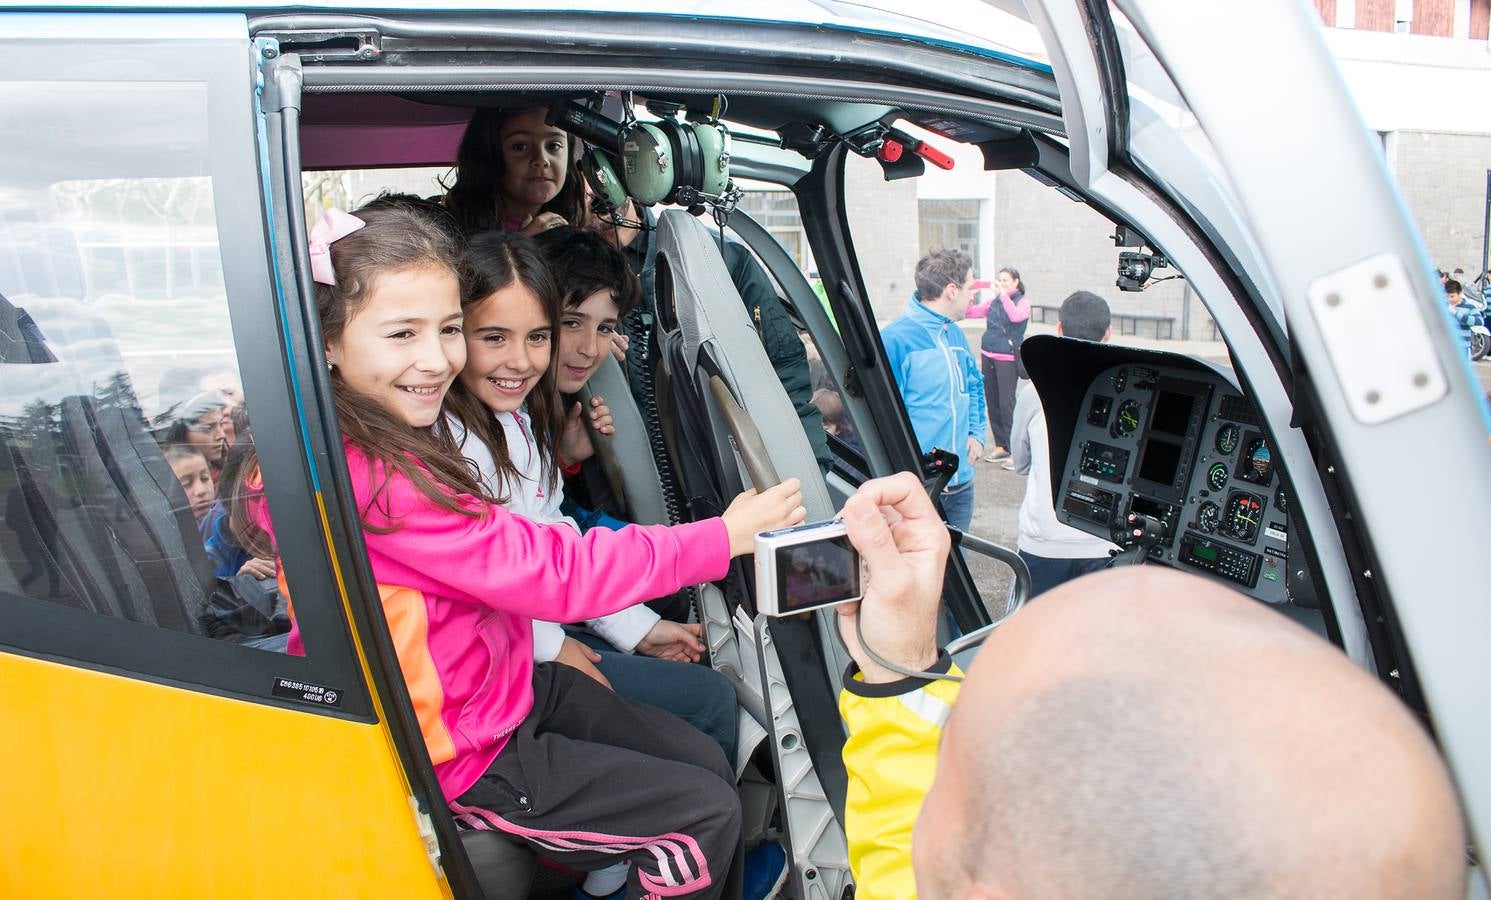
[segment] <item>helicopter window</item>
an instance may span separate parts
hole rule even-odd
[[[152,87],[160,112],[130,115],[138,131],[123,134],[77,123],[114,121],[134,106],[122,92],[139,86],[59,84],[4,86],[5,101],[59,127],[37,130],[51,146],[5,166],[5,190],[12,200],[2,215],[11,248],[0,275],[10,345],[4,359],[3,421],[6,549],[0,589],[10,594],[269,650],[285,650],[290,623],[277,587],[274,552],[251,523],[247,498],[261,483],[249,453],[252,442],[228,311],[208,160],[205,119],[184,113],[205,103],[202,86],[182,83]]]
[[[0,81],[0,122],[27,138],[0,145],[0,484],[0,631],[12,645],[246,695],[325,705],[304,695],[308,685],[332,683],[338,712],[365,710],[366,698],[345,668],[347,647],[329,576],[304,562],[318,545],[303,529],[309,496],[301,466],[285,464],[301,442],[274,409],[288,406],[288,390],[272,391],[283,372],[266,282],[245,277],[244,238],[260,215],[253,179],[229,178],[225,159],[253,168],[253,154],[217,141],[222,118],[215,109],[230,77],[151,81]],[[266,494],[280,493],[272,501],[295,545],[296,561],[281,567],[260,515]],[[305,635],[303,648],[292,642],[290,610],[280,587],[286,573],[302,588],[297,609]],[[205,53],[180,59],[184,69],[207,68]],[[252,408],[264,412],[256,449]],[[240,228],[244,208],[252,210],[248,229]]]

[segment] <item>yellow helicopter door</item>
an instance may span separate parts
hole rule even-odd
[[[0,896],[9,898],[450,897],[429,812],[438,800],[390,718],[401,714],[382,685],[398,675],[369,645],[376,633],[346,599],[350,554],[334,497],[321,496],[317,463],[327,452],[318,410],[295,383],[297,331],[271,266],[252,43],[242,16],[178,14],[0,14],[0,627]],[[295,598],[295,634],[275,575],[278,566]],[[273,521],[279,559],[262,530],[265,508]]]

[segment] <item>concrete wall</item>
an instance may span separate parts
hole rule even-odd
[[[851,155],[846,164],[845,189],[850,231],[875,314],[881,320],[893,319],[903,310],[914,289],[914,269],[919,256],[917,178],[886,182],[878,162]]]
[[[1393,172],[1406,203],[1423,236],[1433,265],[1448,272],[1462,266],[1473,280],[1479,273],[1482,255],[1487,173],[1491,168],[1491,136],[1401,131],[1390,134],[1388,142],[1389,167]]]
[[[1183,280],[1161,282],[1142,292],[1120,292],[1115,285],[1118,251],[1112,240],[1114,225],[1085,204],[1075,202],[1019,171],[999,172],[994,221],[996,263],[994,269],[1010,266],[1020,271],[1032,304],[1058,306],[1065,297],[1077,290],[1089,290],[1106,299],[1115,313],[1172,316],[1174,338],[1181,338],[1185,292]],[[1194,294],[1191,303],[1191,338],[1210,338],[1209,316]],[[1178,274],[1174,268],[1156,270],[1156,277]],[[1139,334],[1151,334],[1146,325]]]

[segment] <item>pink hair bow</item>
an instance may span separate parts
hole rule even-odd
[[[309,239],[309,252],[312,277],[315,282],[332,286],[336,284],[335,272],[330,254],[330,244],[364,227],[366,223],[357,217],[336,208],[326,210],[311,229]]]

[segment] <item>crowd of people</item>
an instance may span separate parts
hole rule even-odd
[[[596,452],[591,435],[616,429],[605,398],[576,399],[610,354],[622,360],[639,406],[654,392],[657,351],[651,237],[645,228],[589,226],[571,140],[536,111],[478,111],[462,143],[455,181],[441,199],[386,194],[351,212],[326,211],[309,235],[315,298],[334,401],[368,556],[407,685],[444,797],[462,827],[499,830],[585,875],[582,896],[768,897],[785,879],[785,853],[769,841],[746,853],[736,781],[734,688],[700,660],[705,650],[699,625],[658,615],[646,603],[723,576],[731,559],[751,552],[757,532],[801,522],[805,514],[797,481],[739,495],[719,516],[674,526],[632,526],[594,507],[583,477]],[[845,679],[850,857],[862,897],[1299,896],[1325,894],[1450,896],[1459,827],[1448,782],[1426,738],[1383,691],[1311,638],[1204,587],[1156,574],[1109,575],[1037,605],[1001,631],[962,686],[959,666],[938,651],[933,637],[949,537],[918,479],[906,474],[863,484],[842,513],[868,568],[867,595],[840,618],[855,665]],[[968,527],[974,462],[990,455],[1020,469],[1044,458],[1038,401],[1019,393],[1013,357],[1030,312],[1018,271],[1003,270],[978,359],[955,325],[974,303],[970,260],[955,251],[936,251],[917,265],[917,297],[883,337],[923,448],[950,444],[968,460],[940,497],[949,522]],[[162,440],[220,579],[254,582],[262,591],[221,605],[222,636],[304,654],[275,555],[275,531],[241,398],[213,389],[182,403]],[[817,451],[827,457],[825,431],[853,439],[841,402],[812,389],[802,345],[754,258],[727,245],[727,267]],[[1281,701],[1266,684],[1237,677],[1255,662],[1234,639],[1228,655],[1204,649],[1241,629],[1295,675],[1334,716],[1321,720],[1302,696]],[[1292,794],[1276,754],[1252,753],[1262,736],[1286,732],[1311,747],[1310,782]],[[1062,329],[1090,340],[1106,336],[1106,305],[1089,294],[1062,305]],[[1177,664],[1204,674],[1171,706],[1162,675]],[[1377,730],[1370,754],[1347,753],[1340,736],[1364,720]],[[1041,530],[1031,558],[1084,559],[1052,549],[1063,539]],[[1191,611],[1178,630],[1162,598],[1184,592]],[[1140,747],[1173,774],[1153,793]],[[1311,825],[1327,809],[1338,828],[1325,838]],[[1375,785],[1370,799],[1348,789],[1357,778]]]

